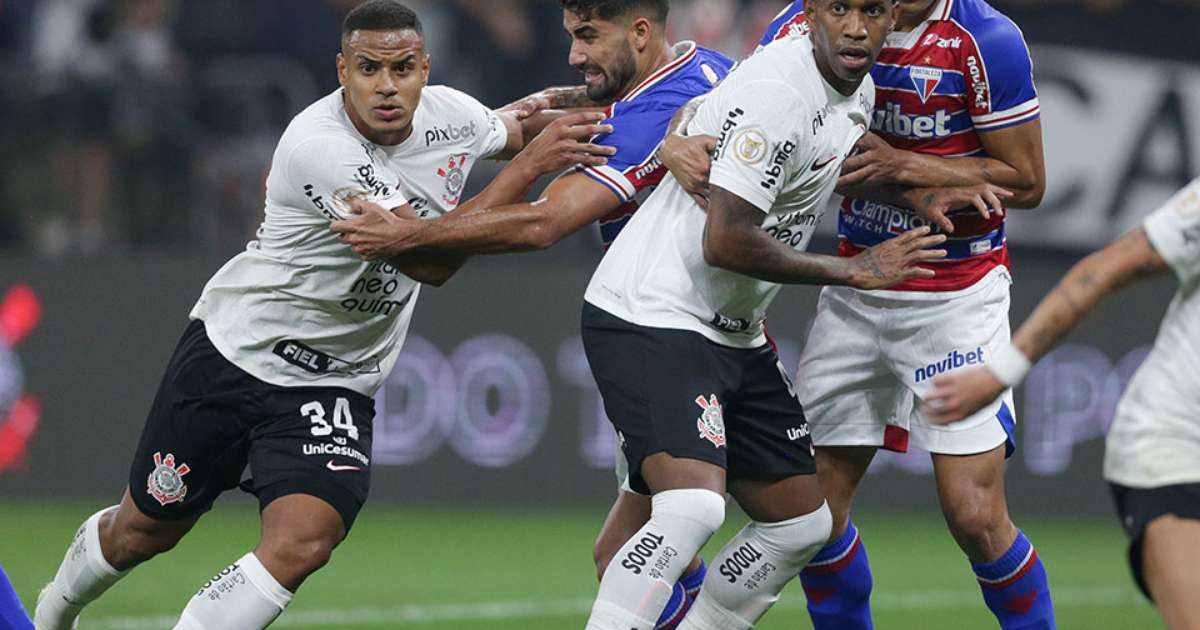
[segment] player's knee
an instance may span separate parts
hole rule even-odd
[[[1004,528],[1008,516],[1002,509],[996,509],[985,501],[964,501],[942,509],[951,532],[960,545],[971,547],[989,546],[988,541]]]
[[[265,549],[266,553],[272,556],[274,566],[286,567],[290,578],[295,579],[302,579],[316,572],[328,564],[332,556],[333,550],[336,544],[332,539],[323,537],[301,539],[291,539],[272,545],[267,545]]]
[[[803,558],[802,565],[828,543],[834,523],[833,516],[828,504],[823,504],[818,510],[800,517],[779,523],[755,523],[760,537],[768,544],[790,557]]]
[[[709,490],[697,489],[664,491],[653,496],[652,520],[658,521],[675,520],[685,520],[695,524],[710,535],[718,530],[724,522],[725,514],[725,497]]]

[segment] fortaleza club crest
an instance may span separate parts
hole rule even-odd
[[[699,437],[709,441],[718,448],[726,446],[726,434],[721,405],[714,394],[707,399],[702,395],[697,397],[694,401],[704,410],[697,421],[697,428],[699,432]]]
[[[469,159],[469,154],[459,154],[451,156],[446,167],[438,169],[437,174],[445,180],[445,193],[442,200],[449,205],[458,205],[466,183],[465,165]]]
[[[148,493],[152,496],[163,506],[183,500],[187,492],[187,486],[181,478],[191,470],[184,462],[176,466],[174,455],[169,453],[164,457],[157,451],[153,456],[155,467],[148,478]]]

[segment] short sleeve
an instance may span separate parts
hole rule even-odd
[[[764,212],[769,212],[794,172],[801,148],[798,121],[812,120],[805,112],[797,111],[796,103],[802,101],[791,85],[775,80],[761,80],[739,85],[726,84],[720,98],[710,100],[705,106],[721,107],[718,146],[713,160],[710,183],[731,192]]]
[[[1200,179],[1197,179],[1175,195],[1161,208],[1149,216],[1144,223],[1144,228],[1151,243],[1177,275],[1181,282],[1186,284],[1200,280]]]
[[[398,178],[380,167],[367,145],[359,144],[348,138],[335,136],[313,136],[300,142],[289,152],[286,163],[287,194],[298,196],[297,201],[302,206],[311,206],[333,220],[345,218],[348,199],[356,198],[374,203],[389,209],[401,206],[406,202],[406,197],[400,188]]]
[[[682,103],[678,101],[647,98],[639,101],[616,103],[603,123],[612,125],[614,132],[593,138],[593,143],[615,148],[618,153],[608,158],[607,165],[596,167],[580,167],[581,172],[609,188],[621,202],[627,202],[636,196],[642,189],[658,185],[666,172],[665,166],[656,158],[657,150],[666,134],[671,120]]]
[[[1040,117],[1040,107],[1037,93],[1033,80],[1031,57],[1022,33],[1012,21],[1001,15],[995,15],[984,21],[984,26],[974,32],[974,46],[965,50],[963,74],[965,79],[968,109],[977,131],[993,131],[1029,122]]]
[[[770,23],[758,44],[759,49],[766,46],[775,41],[789,36],[793,34],[806,32],[807,28],[805,22],[804,5],[803,0],[795,0]]]

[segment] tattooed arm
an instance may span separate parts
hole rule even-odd
[[[945,158],[896,149],[875,134],[868,134],[859,143],[859,153],[846,160],[839,186],[843,188],[892,184],[910,187],[953,187],[989,184],[1004,188],[1015,193],[1006,203],[1012,208],[1035,208],[1041,203],[1046,183],[1041,124],[1039,119],[1008,128],[978,134],[987,157]]]
[[[886,288],[910,279],[933,277],[933,273],[917,265],[945,257],[946,251],[927,249],[945,242],[945,235],[930,236],[928,227],[911,231],[866,250],[854,258],[843,258],[798,251],[777,240],[761,228],[767,214],[746,200],[718,186],[713,185],[703,243],[704,258],[708,264],[766,281],[787,284],[844,285],[866,290]]]

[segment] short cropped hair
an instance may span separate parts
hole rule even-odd
[[[669,14],[670,6],[670,0],[559,0],[562,8],[573,12],[585,21],[597,18],[608,21],[627,16],[637,10],[642,10],[646,12],[646,16],[665,26]]]
[[[356,31],[377,31],[412,30],[423,36],[423,29],[417,14],[410,8],[397,0],[367,0],[350,11],[345,18],[342,29],[342,35],[343,41]]]

